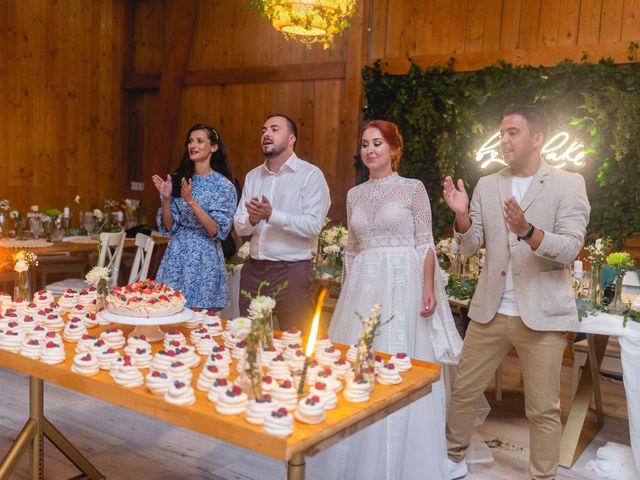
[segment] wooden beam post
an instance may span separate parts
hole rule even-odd
[[[145,187],[143,196],[145,204],[144,210],[148,212],[155,211],[155,206],[158,202],[157,192],[151,181],[151,176],[156,173],[165,177],[174,167],[175,161],[172,157],[172,143],[176,136],[176,131],[182,96],[182,87],[187,71],[189,57],[195,25],[198,4],[198,0],[168,0],[166,12],[165,51],[159,91],[155,100],[154,118],[149,137],[154,147],[148,149],[149,158],[144,159],[144,179]],[[152,218],[147,220],[153,222]]]
[[[351,20],[351,27],[345,32],[348,37],[346,59],[346,73],[343,92],[342,107],[340,117],[339,152],[339,160],[338,164],[342,170],[337,177],[339,181],[338,187],[333,194],[330,217],[346,223],[346,193],[355,183],[355,171],[353,167],[354,156],[359,152],[359,133],[363,120],[362,110],[363,102],[362,67],[367,64],[369,35],[369,16],[372,6],[373,0],[362,0],[357,12]]]

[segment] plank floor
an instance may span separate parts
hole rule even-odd
[[[47,416],[94,464],[108,479],[118,480],[235,479],[280,480],[286,478],[286,469],[282,463],[215,440],[53,385],[45,384],[45,411]],[[486,393],[494,409],[479,431],[485,440],[501,439],[503,447],[491,449],[496,460],[492,464],[471,466],[470,480],[514,480],[527,478],[528,452],[528,426],[524,411],[518,358],[507,357],[504,366],[503,400],[495,403],[491,389]],[[606,417],[604,428],[571,470],[560,468],[557,479],[596,479],[596,475],[584,468],[587,461],[594,458],[596,450],[610,440],[629,445],[629,437],[624,390],[620,382],[604,379],[602,383]],[[0,368],[0,388],[2,399],[0,406],[0,456],[4,454],[21,429],[28,415],[28,382],[26,377],[6,369]],[[45,478],[53,480],[71,478],[79,472],[62,455],[46,441],[45,452]],[[570,367],[563,367],[562,412],[568,412],[571,371]],[[12,478],[29,479],[28,455],[21,462]]]

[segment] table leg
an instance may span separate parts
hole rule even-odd
[[[594,391],[594,383],[599,381],[598,374],[609,337],[605,335],[589,335],[588,340],[590,344],[589,353],[573,401],[564,429],[561,442],[559,465],[569,469],[578,457],[600,430],[601,424],[594,428],[586,428],[586,418]]]
[[[30,452],[31,480],[44,480],[44,465],[43,444],[45,435],[84,475],[74,478],[87,478],[93,480],[104,480],[104,476],[44,417],[44,389],[43,380],[30,375],[29,379],[30,391],[30,417],[8,452],[0,464],[0,479],[10,478],[13,471],[26,451],[31,447]]]
[[[287,476],[287,480],[305,480],[305,458],[304,454],[297,453],[291,458],[288,463]]]

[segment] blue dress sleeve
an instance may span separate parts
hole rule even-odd
[[[165,235],[173,235],[177,230],[179,226],[181,216],[174,199],[172,196],[170,206],[173,218],[173,224],[171,229],[166,229],[162,221],[162,207],[159,208],[156,219],[158,228],[161,233]]]
[[[207,210],[208,215],[215,220],[218,225],[218,231],[215,237],[216,240],[223,240],[227,238],[233,224],[233,219],[237,205],[237,194],[234,185],[223,176],[218,183],[216,190],[215,201],[210,204]]]

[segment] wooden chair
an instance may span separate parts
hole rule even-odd
[[[155,243],[152,237],[139,233],[135,236],[135,244],[137,248],[128,281],[129,285],[138,281],[147,279],[153,251]]]
[[[66,254],[46,255],[39,255],[38,260],[38,265],[37,270],[39,279],[38,288],[44,288],[48,283],[48,276],[60,274],[68,274],[82,278],[86,272],[86,260],[67,253]]]
[[[111,288],[117,285],[123,248],[124,249],[125,231],[114,233],[101,233],[100,236],[101,247],[99,256],[97,266],[110,268],[112,274],[111,275],[109,287]],[[70,278],[47,285],[46,289],[51,291],[55,295],[62,295],[68,288],[79,290],[88,287],[84,278]]]

